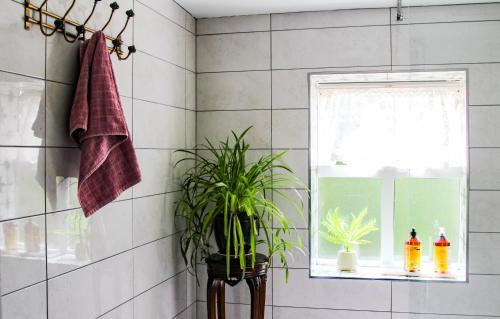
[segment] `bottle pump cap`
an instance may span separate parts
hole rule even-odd
[[[444,227],[440,227],[439,232],[439,236],[445,236],[445,234]]]
[[[413,238],[415,238],[417,234],[416,229],[417,228],[413,227],[411,233],[410,233]]]

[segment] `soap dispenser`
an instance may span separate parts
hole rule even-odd
[[[421,241],[417,237],[417,233],[415,228],[412,228],[412,231],[410,233],[411,237],[405,242],[405,270],[411,272],[419,272],[421,265]]]
[[[434,264],[435,272],[442,274],[445,274],[449,272],[449,256],[450,242],[446,239],[445,235],[444,228],[441,227],[439,233],[439,238],[434,243]]]

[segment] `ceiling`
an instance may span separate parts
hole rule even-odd
[[[366,8],[395,7],[398,0],[175,0],[183,7],[197,18],[206,17],[215,17],[239,15],[291,12],[308,11],[330,10],[343,9]],[[480,3],[489,2],[497,2],[499,1],[477,0],[403,0],[403,6],[443,5],[448,4]]]

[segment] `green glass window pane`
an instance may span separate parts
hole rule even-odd
[[[440,227],[444,227],[448,239],[451,243],[451,260],[456,262],[457,258],[460,228],[460,178],[397,178],[395,181],[394,226],[394,256],[402,258],[404,251],[404,241],[408,238],[412,227],[416,227],[419,239],[422,241],[422,257],[432,261],[433,251],[433,243],[437,238]]]
[[[328,211],[333,211],[338,207],[342,216],[350,220],[351,214],[357,214],[366,207],[367,209],[367,214],[365,222],[375,218],[377,222],[377,227],[380,228],[380,208],[381,180],[376,178],[338,178],[324,177],[319,179],[319,218],[321,223]],[[359,247],[360,259],[378,259],[380,255],[380,230],[370,234],[365,238],[372,243]],[[319,258],[336,258],[338,251],[340,247],[329,242],[320,237],[319,248]]]

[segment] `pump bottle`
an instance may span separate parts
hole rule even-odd
[[[417,233],[415,228],[412,228],[412,231],[410,233],[411,237],[405,242],[405,270],[409,272],[419,272],[421,265],[421,241],[417,237]]]

